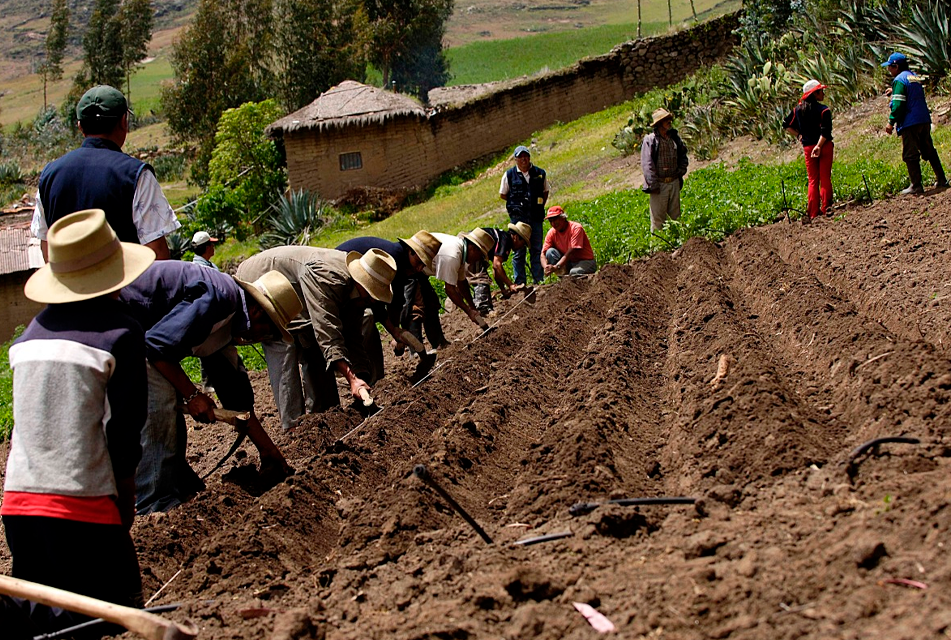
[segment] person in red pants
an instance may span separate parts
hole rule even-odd
[[[831,175],[834,152],[834,145],[832,139],[832,117],[830,108],[821,102],[824,98],[824,90],[828,87],[815,80],[810,80],[803,85],[803,94],[798,104],[790,113],[783,122],[784,129],[792,135],[796,136],[803,146],[808,179],[808,201],[807,214],[802,217],[803,224],[808,224],[821,213],[828,216],[833,194]]]

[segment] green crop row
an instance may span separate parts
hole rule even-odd
[[[801,159],[785,164],[758,164],[745,160],[732,170],[718,163],[693,172],[687,176],[681,196],[683,214],[679,221],[671,221],[660,233],[650,233],[649,196],[638,189],[619,191],[588,200],[571,202],[565,208],[570,218],[579,221],[585,226],[599,263],[622,262],[659,250],[676,248],[695,235],[717,241],[741,228],[772,223],[789,215],[791,220],[798,220],[807,200],[805,164]],[[896,156],[896,162],[873,159],[859,159],[833,164],[833,186],[836,202],[876,200],[907,187],[907,172]]]

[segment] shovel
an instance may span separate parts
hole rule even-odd
[[[211,470],[201,477],[203,481],[224,465],[238,449],[247,437],[248,431],[248,423],[251,414],[247,411],[242,412],[215,407],[214,412],[216,420],[230,424],[235,428],[236,437],[232,445],[225,455],[219,460]],[[186,405],[177,405],[176,408],[184,413],[188,413]]]
[[[198,628],[191,623],[181,624],[142,610],[122,606],[63,590],[15,578],[0,575],[0,594],[17,597],[49,606],[58,607],[95,618],[100,618],[108,622],[121,625],[127,629],[149,640],[188,640],[197,637]]]

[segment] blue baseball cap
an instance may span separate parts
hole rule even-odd
[[[530,150],[525,146],[520,145],[516,147],[515,151],[513,153],[513,157],[517,157],[522,154],[526,154],[530,156],[531,154]]]
[[[888,60],[880,65],[882,67],[887,67],[896,64],[900,62],[906,62],[907,60],[906,56],[902,53],[894,52],[889,56]]]

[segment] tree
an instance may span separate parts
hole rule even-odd
[[[425,96],[424,90],[444,84],[448,77],[447,65],[442,48],[442,39],[445,29],[445,24],[452,12],[453,0],[360,0],[361,6],[357,16],[358,25],[364,36],[368,50],[368,60],[382,71],[384,86],[389,87],[392,79],[408,83],[400,88]]]
[[[124,76],[122,23],[118,18],[120,11],[120,0],[97,0],[83,38],[83,66],[76,78],[75,84],[81,89],[89,85],[104,84],[120,88]]]
[[[211,158],[219,115],[227,109],[263,100],[273,91],[274,79],[269,64],[272,56],[271,19],[271,0],[201,0],[193,22],[185,31],[172,50],[171,61],[175,77],[173,82],[162,89],[162,102],[169,128],[179,142],[197,144],[198,152],[192,167],[192,179],[200,185],[208,184],[208,164]]]
[[[151,0],[125,0],[121,8],[118,18],[123,36],[121,60],[124,69],[126,81],[126,97],[131,102],[131,73],[134,67],[148,55],[148,46],[152,36],[153,20],[153,12]]]
[[[48,110],[48,102],[47,91],[49,82],[59,80],[63,74],[62,63],[67,42],[69,26],[69,8],[66,0],[53,0],[50,29],[47,34],[45,45],[46,58],[39,71],[43,79],[44,111]]]
[[[287,110],[294,111],[313,101],[321,92],[346,79],[363,80],[365,64],[354,25],[355,0],[275,0],[275,52],[278,87],[282,102]]]

